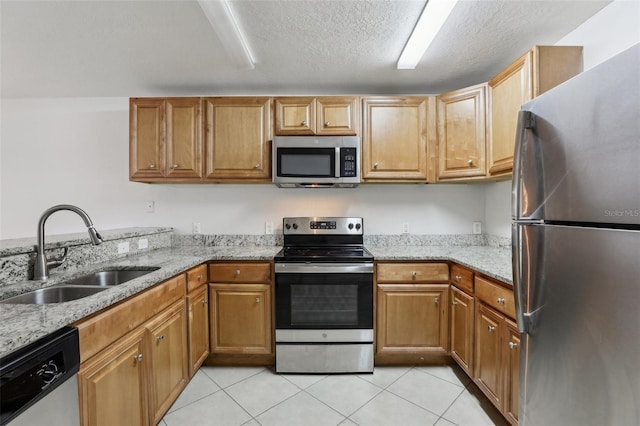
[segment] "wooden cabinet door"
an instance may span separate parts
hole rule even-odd
[[[475,351],[475,371],[476,383],[498,409],[502,410],[502,375],[501,354],[503,351],[501,344],[501,325],[503,318],[499,313],[479,302],[476,304],[477,308],[476,314]]]
[[[317,117],[316,124],[316,134],[321,135],[358,135],[358,97],[317,97],[316,102]]]
[[[377,284],[377,316],[376,349],[377,353],[403,353],[412,352],[435,353],[446,353],[448,344],[448,315],[448,285],[416,284]]]
[[[200,179],[203,173],[202,160],[202,103],[201,98],[167,98],[165,103],[166,125],[166,147],[167,163],[166,178],[193,178]]]
[[[454,359],[465,371],[469,376],[473,377],[473,345],[474,323],[474,298],[467,294],[452,286],[451,289],[451,301],[452,305],[451,312],[451,326],[450,330],[451,346],[451,355]]]
[[[271,323],[271,299],[270,286],[266,284],[209,284],[210,294],[209,300],[211,324],[210,331],[211,353],[240,354],[272,354]]]
[[[143,329],[133,333],[96,357],[84,364],[78,374],[80,399],[81,422],[83,425],[100,426],[122,425],[143,426],[149,424],[147,405],[146,382],[147,375],[144,367],[148,361],[143,348]]]
[[[516,324],[507,318],[505,321],[506,327],[504,327],[505,335],[503,348],[504,350],[504,359],[503,366],[505,374],[504,387],[504,405],[503,412],[508,421],[514,426],[518,425],[519,390],[520,343],[520,335]]]
[[[219,98],[206,98],[206,179],[228,179],[271,181],[270,145],[271,133],[270,128],[271,106],[271,98],[265,97],[248,97],[236,98],[223,97]]]
[[[131,98],[130,103],[130,179],[135,180],[141,178],[163,178],[165,169],[165,148],[164,99],[152,98]]]
[[[315,113],[316,103],[314,97],[284,97],[275,99],[275,135],[311,135],[315,134],[316,128],[316,111]]]
[[[386,180],[395,181],[408,181],[425,182],[427,177],[427,99],[423,97],[408,97],[404,98],[364,98],[362,102],[363,124],[362,147],[362,178],[366,181]]]
[[[209,353],[209,320],[208,291],[207,286],[203,285],[198,289],[189,294],[187,298],[189,317],[188,321],[189,353],[189,377],[193,377]]]
[[[150,377],[150,401],[151,423],[157,424],[183,389],[188,378],[187,326],[184,300],[181,300],[151,322],[146,326],[148,334],[150,351],[149,356],[151,364]]]
[[[438,96],[438,122],[439,160],[438,179],[477,177],[486,175],[485,163],[486,155],[486,83],[451,92]]]

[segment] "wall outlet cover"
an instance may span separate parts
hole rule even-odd
[[[410,228],[409,223],[403,223],[402,229],[402,233],[405,234],[409,234],[410,230]]]
[[[473,222],[473,234],[482,234],[482,226],[481,222]]]
[[[201,226],[200,222],[193,222],[193,224],[192,228],[193,234],[201,234]]]
[[[122,243],[118,243],[117,250],[118,250],[118,254],[121,254],[128,253],[130,249],[129,246],[129,242],[120,242]]]
[[[265,234],[268,235],[273,235],[274,233],[274,223],[272,222],[267,221],[266,223],[265,221]]]
[[[138,249],[147,249],[148,247],[148,239],[144,238],[146,239],[142,239],[138,240]]]
[[[149,213],[153,213],[155,209],[155,203],[153,200],[150,200],[146,201],[146,212]]]

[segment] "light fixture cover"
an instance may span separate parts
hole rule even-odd
[[[457,3],[457,0],[428,0],[417,23],[412,32],[397,62],[397,69],[414,69],[437,34],[445,23],[451,12]]]

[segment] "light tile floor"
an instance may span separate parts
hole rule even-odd
[[[278,375],[270,368],[256,367],[202,367],[197,373],[160,423],[160,426],[315,426],[412,426],[491,425],[508,426],[507,422],[459,367],[453,366],[376,367],[373,374],[353,375]]]

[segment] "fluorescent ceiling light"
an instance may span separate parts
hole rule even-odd
[[[400,56],[397,63],[397,69],[414,69],[437,34],[447,19],[457,2],[457,0],[428,0],[417,23]]]
[[[255,66],[255,61],[251,51],[238,23],[233,14],[228,0],[197,0],[200,6],[220,40],[225,50],[238,66],[247,69],[253,69]]]

